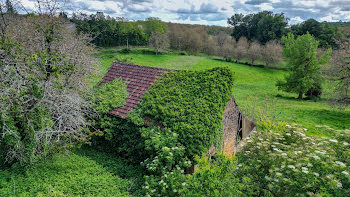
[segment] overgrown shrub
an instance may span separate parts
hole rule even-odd
[[[149,116],[153,118],[154,123],[159,123],[173,132],[179,135],[179,142],[186,147],[185,151],[188,158],[193,159],[195,155],[200,155],[208,150],[218,136],[222,123],[222,118],[224,110],[232,92],[233,82],[233,72],[228,68],[215,68],[210,70],[198,72],[194,71],[184,71],[170,72],[161,78],[150,88],[149,92],[145,94],[142,101],[139,105],[139,117]]]
[[[131,51],[132,50],[128,48],[124,48],[119,52],[125,54],[129,54]]]
[[[285,126],[272,127],[270,131],[267,130],[255,133],[252,139],[248,139],[247,143],[242,152],[238,153],[238,167],[235,173],[241,180],[246,179],[252,180],[252,186],[241,192],[253,194],[256,196],[266,195],[271,196],[299,196],[304,195],[337,196],[350,196],[350,165],[349,167],[350,154],[349,150],[350,144],[350,130],[338,131],[333,130],[334,134],[333,138],[326,138],[310,137],[305,135],[305,129],[295,125],[290,126],[285,124]]]
[[[246,144],[242,151],[238,153],[234,160],[227,158],[222,155],[217,155],[213,158],[209,158],[205,155],[197,159],[198,166],[196,172],[192,175],[186,175],[176,168],[165,176],[159,177],[145,177],[149,180],[144,188],[150,196],[269,196],[350,196],[350,165],[349,167],[350,154],[349,150],[350,144],[350,130],[341,131],[321,126],[316,129],[322,130],[332,130],[334,137],[328,138],[309,137],[305,135],[305,129],[296,125],[288,125],[285,123],[280,123],[276,125],[271,124],[266,127],[271,129],[254,133],[252,137],[246,140]]]
[[[106,114],[101,116],[97,122],[96,121],[95,127],[103,131],[103,136],[99,135],[95,137],[93,142],[96,148],[116,155],[127,159],[130,163],[139,164],[149,157],[150,154],[145,149],[144,139],[139,131],[140,127],[136,125],[129,120],[123,119],[110,114]]]
[[[169,196],[175,196],[178,194],[177,190],[183,186],[180,180],[184,180],[186,176],[185,171],[193,164],[195,155],[202,155],[203,152],[207,152],[210,146],[214,144],[219,144],[223,134],[222,123],[222,118],[224,110],[232,92],[233,80],[233,72],[227,68],[217,68],[199,72],[191,71],[184,71],[170,72],[162,76],[150,89],[136,109],[129,113],[129,120],[123,119],[109,115],[103,116],[98,122],[97,127],[104,131],[104,137],[97,138],[97,143],[100,147],[104,146],[111,151],[121,156],[128,158],[131,163],[141,163],[145,170],[145,184],[142,190],[144,195],[150,195],[159,194]],[[152,119],[145,125],[144,117],[149,117]]]

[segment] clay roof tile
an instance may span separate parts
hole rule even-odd
[[[162,74],[169,71],[168,69],[141,66],[137,65],[126,64],[118,62],[114,62],[110,68],[100,84],[103,84],[112,81],[117,77],[122,79],[123,81],[127,81],[127,90],[130,96],[126,100],[126,104],[119,108],[110,111],[110,114],[118,116],[123,118],[127,118],[129,113],[134,107],[140,103],[142,98],[157,78]]]

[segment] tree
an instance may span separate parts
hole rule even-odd
[[[17,12],[15,9],[11,0],[6,0],[6,4],[5,2],[6,8],[6,12],[9,14],[16,14]]]
[[[286,76],[284,81],[278,81],[277,85],[279,89],[288,92],[293,92],[298,94],[298,99],[302,99],[304,94],[319,80],[320,76],[319,70],[321,65],[329,61],[330,57],[331,49],[328,50],[319,57],[317,57],[317,51],[319,43],[312,35],[308,34],[296,38],[293,34],[289,33],[287,36],[282,38],[282,42],[284,43],[283,54],[288,64],[289,74]]]
[[[279,40],[286,32],[286,28],[288,19],[284,15],[283,13],[279,14],[274,14],[269,11],[265,11],[254,14],[244,15],[240,14],[236,14],[228,19],[228,24],[235,26],[231,35],[238,41],[242,36],[246,36],[249,41],[256,40],[263,44],[271,40]]]
[[[150,17],[151,18],[147,18],[143,23],[140,23],[144,25],[145,32],[149,37],[151,36],[153,32],[157,32],[162,33],[164,34],[168,32],[168,28],[167,24],[162,21],[158,18]]]
[[[169,40],[167,34],[165,34],[158,32],[154,32],[151,34],[150,41],[150,47],[154,48],[156,50],[156,54],[157,56],[160,49],[166,50],[169,46]]]
[[[17,15],[12,22],[7,22],[8,26],[4,35],[5,39],[0,42],[0,132],[0,164],[18,162],[22,164],[28,164],[55,151],[63,150],[74,143],[85,140],[87,133],[86,127],[90,124],[88,117],[95,115],[90,107],[90,102],[84,97],[89,90],[86,77],[94,71],[93,67],[96,60],[92,57],[93,49],[88,45],[90,38],[84,35],[77,35],[71,23],[65,19],[58,17],[57,1],[46,1],[42,4],[38,1],[45,12],[38,11],[36,15],[22,17]]]
[[[253,65],[255,61],[261,59],[262,55],[260,54],[262,54],[262,50],[263,50],[261,46],[258,42],[255,41],[253,42],[249,45],[249,47],[247,51],[247,57],[251,60],[251,64]]]
[[[240,62],[241,59],[246,57],[249,44],[248,43],[247,39],[245,37],[241,37],[237,43],[237,45],[234,49],[233,53],[234,58],[236,58],[236,62]]]
[[[332,92],[332,97],[331,102],[341,107],[345,107],[349,105],[350,103],[350,46],[350,42],[349,41],[345,41],[341,44],[340,45],[340,49],[334,52],[332,56],[332,64],[327,68],[326,72],[329,77],[329,79],[333,82],[335,89],[334,87],[334,92]]]
[[[278,64],[282,59],[282,47],[280,43],[276,41],[269,41],[262,47],[261,52],[261,58],[265,65],[265,68],[268,68],[269,66]]]
[[[219,33],[219,34],[215,36],[217,43],[217,51],[218,55],[224,58],[224,60],[229,61],[230,61],[233,55],[233,50],[235,46],[235,41],[228,35],[222,32]]]
[[[291,28],[292,33],[296,35],[303,35],[307,33],[308,32],[309,33],[317,39],[320,43],[320,47],[328,48],[330,47],[334,48],[338,48],[338,41],[340,38],[340,32],[337,27],[332,26],[326,23],[321,23],[317,21],[314,19],[309,19],[298,25],[293,25]]]

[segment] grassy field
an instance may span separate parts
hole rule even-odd
[[[291,123],[297,123],[308,129],[308,134],[317,135],[331,135],[331,133],[321,133],[314,128],[318,125],[327,125],[335,129],[346,129],[350,128],[350,108],[343,110],[333,109],[324,98],[319,101],[302,100],[302,101],[296,99],[297,95],[282,92],[278,90],[275,84],[278,79],[283,79],[286,71],[267,69],[255,67],[223,61],[204,56],[182,56],[175,54],[155,55],[138,52],[127,54],[118,53],[118,49],[100,49],[96,55],[101,60],[100,76],[104,76],[113,61],[120,59],[127,59],[133,63],[140,65],[158,67],[174,69],[203,70],[221,66],[227,66],[233,69],[235,73],[235,84],[233,92],[236,100],[241,109],[250,115],[260,116],[262,114],[270,119],[278,121],[285,121]]]

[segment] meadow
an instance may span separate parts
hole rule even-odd
[[[181,55],[178,53],[167,53],[156,56],[146,49],[134,49],[130,54],[120,53],[120,49],[110,48],[97,50],[96,56],[100,59],[101,63],[98,69],[101,72],[99,78],[107,72],[113,61],[125,61],[139,65],[181,70],[181,69],[190,70],[203,70],[218,67],[226,66],[232,69],[235,73],[234,90],[233,90],[236,101],[241,109],[252,118],[265,118],[274,121],[282,121],[290,123],[297,123],[308,129],[307,134],[321,136],[333,136],[332,132],[323,132],[318,130],[316,126],[326,125],[334,129],[346,129],[350,128],[350,107],[341,110],[330,105],[327,99],[330,95],[327,92],[327,87],[324,94],[320,100],[298,100],[296,94],[287,93],[279,91],[275,85],[277,80],[283,78],[287,71],[272,69],[268,69],[229,62],[224,61],[216,57],[210,57],[203,55],[196,56],[188,55]],[[322,84],[326,87],[329,84]]]

